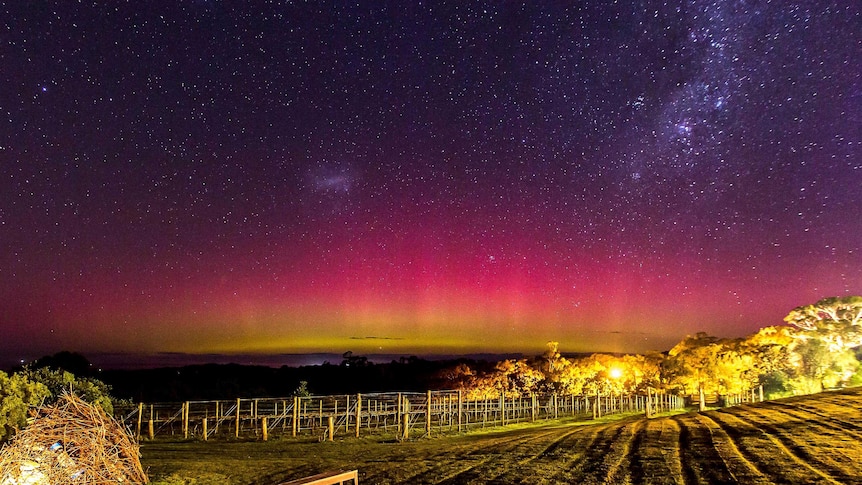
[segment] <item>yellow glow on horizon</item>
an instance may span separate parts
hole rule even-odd
[[[538,314],[527,317],[516,312],[496,312],[485,304],[469,305],[471,298],[463,296],[435,305],[428,301],[416,308],[396,302],[389,307],[371,301],[354,304],[350,302],[330,303],[316,301],[281,303],[273,305],[254,301],[232,302],[203,309],[182,307],[142,310],[138,314],[128,315],[124,324],[130,331],[117,333],[113,316],[102,312],[81,319],[88,322],[87,343],[80,350],[196,353],[302,353],[333,352],[417,354],[522,353],[532,355],[542,353],[547,341],[558,341],[565,352],[637,352],[669,349],[679,338],[671,333],[666,342],[659,338],[647,340],[635,331],[636,339],[621,330],[632,326],[629,322],[610,324],[614,331],[597,330],[591,318]],[[81,340],[75,335],[70,335],[68,340]]]

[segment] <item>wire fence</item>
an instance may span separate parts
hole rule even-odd
[[[627,413],[656,413],[684,407],[686,401],[680,396],[656,392],[645,395],[602,395],[584,396],[551,394],[510,397],[502,393],[493,399],[468,399],[463,391],[428,391],[424,393],[386,393],[254,399],[238,398],[234,400],[190,401],[175,403],[144,403],[115,409],[115,415],[140,437],[149,439],[172,438],[208,440],[213,439],[268,439],[273,436],[280,437],[316,436],[321,440],[332,440],[336,437],[357,437],[367,434],[388,434],[402,441],[414,436],[432,436],[523,422],[564,418],[594,419],[605,415]]]

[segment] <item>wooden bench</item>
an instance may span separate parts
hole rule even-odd
[[[341,471],[325,472],[313,476],[302,478],[279,484],[280,485],[342,485],[352,480],[352,485],[358,485],[358,471],[355,470],[345,472]]]

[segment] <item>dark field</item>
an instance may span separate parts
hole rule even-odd
[[[862,388],[708,411],[647,419],[635,415],[613,422],[581,423],[563,421],[498,429],[493,431],[399,443],[379,438],[346,439],[332,443],[290,440],[263,442],[158,442],[142,444],[143,463],[156,484],[273,484],[331,469],[359,469],[361,484],[559,483],[706,484],[734,483],[769,484],[862,483]]]

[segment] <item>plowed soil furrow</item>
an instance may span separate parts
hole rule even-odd
[[[835,434],[825,427],[816,422],[802,422],[783,412],[761,407],[740,406],[721,410],[722,413],[730,414],[754,427],[758,428],[779,440],[785,447],[802,461],[819,470],[824,474],[839,481],[846,482],[854,480],[862,475],[862,465],[858,459],[861,449],[855,439],[850,447],[838,445]]]
[[[805,407],[777,401],[766,401],[760,406],[782,412],[800,421],[803,426],[814,424],[850,435],[862,441],[862,426],[840,419],[841,416],[831,415],[815,408]]]
[[[738,483],[737,479],[729,469],[725,460],[720,454],[713,441],[713,434],[705,427],[696,414],[688,414],[673,418],[681,428],[680,437],[680,445],[682,465],[687,484],[723,484]]]
[[[670,419],[676,426],[679,430],[679,452],[681,475],[680,475],[686,485],[693,485],[699,482],[698,478],[700,474],[692,454],[692,437],[690,431],[682,422],[680,417],[675,419]]]
[[[561,482],[587,484],[596,483],[596,476],[605,477],[610,469],[619,458],[620,451],[625,452],[624,445],[631,439],[631,425],[605,425],[594,442],[582,452],[582,459],[577,462],[574,467],[567,470],[562,470],[554,478]]]
[[[424,483],[442,485],[449,485],[479,483],[485,483],[482,479],[481,471],[487,469],[489,463],[494,464],[499,458],[489,456],[482,459],[474,459],[463,466],[459,466],[455,468],[448,468],[444,470],[436,470],[434,474],[425,474],[411,478],[404,483]]]
[[[485,436],[477,435],[465,438],[438,454],[440,457],[451,456],[483,455],[492,452],[497,454],[520,450],[532,443],[542,446],[561,434],[570,432],[572,428],[568,427],[556,427],[528,430],[518,430]]]
[[[549,449],[558,446],[571,435],[582,432],[590,427],[559,427],[536,430],[520,430],[506,434],[472,437],[461,441],[433,456],[430,466],[415,467],[414,472],[406,475],[402,472],[403,481],[414,483],[469,483],[474,480],[481,482],[489,476],[495,476],[503,473],[519,463],[531,461]]]
[[[816,483],[839,483],[827,473],[812,466],[797,456],[775,436],[756,426],[728,413],[718,412],[708,412],[702,416],[714,421],[732,438],[741,454],[745,459],[753,464],[765,475],[777,483],[815,484]]]
[[[427,454],[420,459],[416,459],[408,454],[392,453],[384,460],[374,463],[373,468],[365,467],[370,474],[362,481],[374,483],[401,483],[408,478],[416,483],[433,483],[437,480],[473,467],[487,459],[479,453],[473,453],[478,450],[474,442],[454,444],[445,450]],[[428,477],[432,476],[433,480],[429,481]]]
[[[854,406],[847,406],[841,407],[833,405],[814,406],[801,403],[791,403],[779,401],[766,401],[763,405],[779,407],[787,409],[794,409],[816,416],[815,420],[837,424],[844,429],[862,433],[862,422],[858,418],[862,413],[862,409]]]
[[[464,470],[441,481],[433,482],[442,484],[479,483],[519,483],[522,476],[533,477],[542,476],[533,474],[527,471],[532,468],[539,468],[539,473],[543,473],[542,468],[531,466],[532,462],[545,455],[549,448],[557,448],[564,445],[573,435],[583,434],[584,428],[567,429],[555,429],[553,435],[545,435],[542,440],[535,440],[525,441],[522,446],[511,450],[511,443],[507,443],[504,448],[490,447],[484,450],[491,455],[489,459],[475,464],[473,467]]]
[[[842,392],[827,391],[819,394],[819,401],[834,403],[841,406],[845,406],[851,403],[858,405],[858,398],[852,395],[852,393]],[[806,396],[800,396],[799,399],[804,401]]]
[[[839,409],[857,408],[858,410],[860,404],[857,399],[853,399],[849,396],[843,395],[831,395],[827,393],[824,393],[822,398],[818,399],[816,402],[818,406],[832,406]],[[803,399],[799,399],[791,402],[802,402],[806,405],[813,405],[810,401]]]
[[[646,420],[642,432],[637,434],[632,442],[632,450],[628,474],[625,480],[631,483],[638,483],[662,485],[685,485],[684,476],[681,469],[679,444],[680,440],[680,429],[676,421],[666,419],[658,419]]]
[[[609,468],[605,476],[605,481],[609,481],[613,483],[631,483],[633,476],[638,477],[642,476],[641,471],[639,451],[642,447],[646,433],[648,420],[641,420],[629,425],[628,440],[623,436],[624,441],[618,442],[614,449],[614,453],[609,454],[609,458],[613,457],[617,455],[615,459],[605,460],[609,462]]]
[[[862,427],[841,419],[837,416],[822,412],[817,412],[810,409],[774,402],[765,402],[756,406],[746,406],[737,411],[733,408],[729,408],[725,411],[734,414],[755,414],[783,428],[798,428],[807,432],[824,433],[839,432],[844,435],[855,436],[862,440]],[[862,413],[862,409],[857,412]]]
[[[375,466],[377,472],[367,477],[366,481],[373,483],[444,483],[449,478],[463,475],[482,466],[498,457],[507,455],[532,446],[542,446],[562,431],[556,428],[550,429],[546,428],[538,430],[517,430],[484,437],[479,435],[464,438],[454,442],[450,446],[433,453],[427,453],[422,460],[413,459],[411,456],[393,453],[385,462]]]
[[[519,464],[519,469],[510,471],[495,478],[494,483],[561,483],[557,477],[562,471],[568,474],[568,470],[577,469],[583,465],[584,461],[592,457],[585,451],[592,448],[601,437],[602,432],[608,430],[608,425],[598,425],[594,426],[588,426],[566,436],[534,457]]]
[[[617,432],[619,425],[603,425],[587,426],[564,436],[558,441],[533,457],[525,457],[520,461],[518,469],[513,469],[502,475],[495,475],[494,483],[565,483],[561,475],[571,475],[571,470],[579,470],[586,461],[596,456],[593,451],[612,440],[608,435]]]
[[[736,443],[719,424],[707,416],[699,413],[696,417],[700,421],[701,425],[709,431],[712,439],[713,445],[723,460],[728,470],[733,476],[735,480],[744,483],[760,484],[771,483],[758,467],[753,463],[747,459],[739,449]]]
[[[849,417],[856,423],[862,423],[862,415],[859,415],[860,407],[860,403],[858,397],[846,394],[840,394],[824,393],[817,401],[818,406],[828,407],[830,412],[834,411]],[[855,410],[857,412],[853,414],[846,414],[848,410]],[[805,405],[810,406],[811,404],[806,400]]]
[[[579,428],[561,436],[546,446],[539,452],[525,457],[517,462],[514,467],[507,468],[506,473],[494,476],[494,480],[503,480],[507,483],[519,483],[524,476],[533,477],[547,476],[547,469],[553,469],[561,465],[560,458],[568,454],[573,450],[582,449],[594,442],[599,434],[588,428]]]
[[[414,481],[409,475],[423,476],[424,473],[415,473],[421,470],[427,470],[436,469],[438,478],[447,476],[472,467],[479,459],[463,459],[459,462],[455,462],[452,458],[448,458],[445,467],[439,467],[439,461],[418,460],[378,463],[373,463],[364,467],[358,467],[360,474],[360,483],[388,484],[411,483],[426,484],[435,482],[424,480]],[[405,469],[410,466],[410,474],[405,474]]]
[[[642,425],[636,430],[631,440],[629,453],[627,457],[628,463],[628,469],[626,473],[626,480],[631,482],[631,476],[643,476],[646,460],[644,450],[645,444],[649,438],[652,438],[654,443],[658,442],[657,436],[654,434],[648,438],[650,434],[650,421],[645,420]]]

